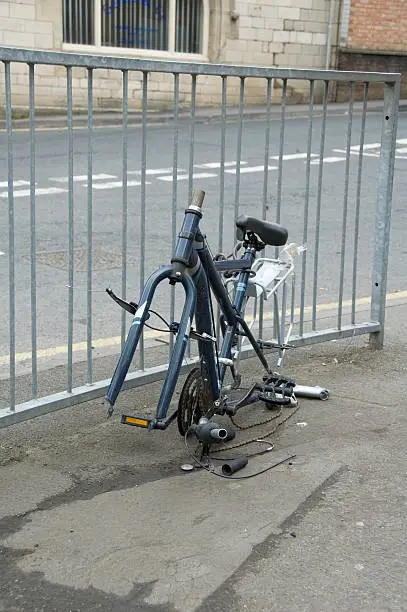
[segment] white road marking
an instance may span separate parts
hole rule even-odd
[[[397,139],[396,142],[397,144],[406,145],[407,145],[407,138],[403,138],[405,139]]]
[[[146,175],[152,175],[152,176],[160,174],[169,174],[173,172],[173,168],[171,167],[169,168],[151,169],[147,169],[146,171]],[[132,175],[132,174],[140,176],[142,174],[141,170],[136,170],[134,171],[128,171],[127,173],[128,175]],[[179,167],[178,171],[183,172],[185,172],[185,170]]]
[[[240,168],[240,174],[249,173],[263,172],[265,168],[264,163],[263,165]],[[226,170],[227,173],[233,174],[237,174],[237,170],[236,168],[234,169]],[[276,170],[279,168],[276,166],[268,166],[268,170]]]
[[[5,255],[5,252],[0,251],[0,256],[1,256]]]
[[[282,156],[282,160],[284,161],[300,159],[307,159],[308,154],[306,153],[297,153],[295,154],[287,154]],[[270,156],[270,159],[279,160],[279,155],[274,155],[276,156]],[[313,157],[317,157],[317,154],[315,154],[311,153],[310,156]]]
[[[69,190],[55,187],[48,188],[35,188],[35,195],[49,195],[54,194],[65,193]],[[14,198],[22,197],[26,197],[30,196],[30,189],[24,190],[18,190],[13,192]],[[8,198],[8,192],[1,192],[0,197],[4,198]]]
[[[326,157],[322,159],[323,163],[334,163],[338,162],[345,161],[346,158],[344,157],[336,157],[332,156],[334,157]],[[310,163],[314,165],[319,165],[320,163],[320,159],[315,159],[310,162]]]
[[[372,143],[370,144],[364,144],[363,146],[363,150],[367,150],[379,148],[381,147],[381,144],[379,143]],[[354,145],[349,148],[354,151],[359,151],[360,149],[360,145]]]
[[[29,181],[21,180],[15,180],[17,181],[13,181],[13,187],[19,187],[27,185],[31,185]],[[2,181],[4,182],[0,182],[0,188],[7,188],[8,186],[8,181]]]
[[[407,147],[402,147],[404,148],[398,148],[396,149],[396,153],[401,154],[406,154],[407,152]]]
[[[118,188],[123,187],[123,182],[121,181],[112,181],[114,182],[102,183],[98,183],[92,184],[93,189],[99,190],[108,189]],[[139,186],[142,184],[141,181],[133,180],[127,181],[127,187]],[[147,181],[146,184],[151,184],[151,183]],[[87,187],[87,183],[83,186]]]
[[[195,167],[204,168],[215,169],[219,169],[223,166],[220,162],[209,162],[207,163],[199,164],[195,164]],[[226,169],[226,167],[232,167],[237,165],[237,161],[225,161],[223,165]],[[249,162],[244,161],[240,161],[240,165],[244,165],[248,163]]]
[[[380,154],[378,153],[365,153],[364,151],[363,156],[368,157],[380,158]],[[346,150],[340,149],[333,149],[333,152],[342,153],[345,155],[346,155]],[[350,154],[353,155],[359,155],[359,151],[350,150]]]
[[[103,180],[112,179],[116,178],[116,175],[105,174],[101,173],[102,174],[96,174],[92,175],[92,180]],[[88,175],[75,175],[71,178],[73,178],[73,182],[83,182],[88,180]],[[69,177],[50,177],[50,181],[65,183],[69,183]]]
[[[193,179],[204,178],[210,178],[217,177],[217,175],[212,173],[195,173],[191,175]],[[173,177],[172,175],[170,176],[165,176],[157,177],[157,179],[162,181],[171,182],[173,181]],[[183,174],[181,175],[177,175],[176,180],[178,181],[190,179],[188,174]]]

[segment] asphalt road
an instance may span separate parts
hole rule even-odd
[[[47,358],[59,359],[55,348],[67,345],[67,302],[68,196],[66,179],[68,175],[67,132],[62,130],[47,130],[36,133],[36,177],[37,187],[36,212],[38,349],[48,349]],[[152,125],[148,127],[146,205],[146,255],[140,258],[140,226],[141,188],[136,184],[128,186],[128,235],[127,295],[136,300],[139,293],[140,266],[144,265],[146,275],[170,259],[172,238],[172,199],[176,198],[176,221],[179,226],[188,195],[190,137],[189,126],[182,123],[179,128],[178,165],[180,175],[174,188],[172,178],[174,132],[172,124]],[[93,163],[94,184],[93,195],[93,340],[102,340],[120,335],[121,313],[103,291],[108,285],[121,292],[122,204],[123,149],[121,128],[100,128],[94,132]],[[345,155],[347,115],[328,116],[325,144],[321,207],[318,282],[318,303],[338,301],[345,168]],[[240,178],[238,205],[235,209],[238,126],[235,120],[227,124],[225,177],[223,250],[228,252],[233,244],[235,210],[257,216],[262,215],[264,174],[263,170],[266,126],[263,120],[251,120],[244,123],[241,147],[242,170]],[[291,117],[285,124],[282,174],[281,223],[289,228],[289,241],[303,244],[306,167],[303,155],[307,152],[307,119]],[[87,174],[88,140],[86,130],[74,130],[74,208],[75,226],[74,343],[86,341],[87,302],[86,269],[87,230]],[[194,185],[206,191],[202,226],[215,252],[218,244],[220,172],[216,165],[220,160],[221,128],[219,123],[209,122],[195,126]],[[29,184],[17,183],[15,187],[16,349],[18,354],[30,351],[30,213]],[[407,142],[407,118],[401,113],[398,134],[398,156],[396,164],[388,292],[406,289],[407,272],[404,264],[406,227],[403,199],[406,190]],[[370,296],[372,255],[379,145],[366,149],[363,159],[359,245],[357,297]],[[313,162],[311,166],[306,288],[306,303],[311,304],[315,246],[321,117],[315,116],[312,138]],[[8,283],[8,240],[7,171],[7,140],[4,131],[0,136],[0,252],[0,277],[6,296]],[[350,162],[347,234],[345,250],[345,299],[351,298],[358,155],[351,153]],[[280,121],[271,122],[267,209],[267,219],[276,220],[278,213],[278,158],[280,135]],[[19,131],[14,134],[14,181],[29,181],[29,132]],[[140,182],[141,154],[141,129],[133,127],[128,130],[128,181]],[[8,300],[4,299],[0,330],[0,375],[8,376]],[[380,143],[381,113],[372,112],[367,115],[365,143],[372,146]],[[359,144],[361,117],[354,116],[351,146]],[[168,313],[168,298],[164,291],[158,297],[160,310]],[[17,368],[27,368],[27,360],[20,359]],[[102,356],[105,349],[100,345],[96,355]],[[83,351],[77,358],[84,359]]]

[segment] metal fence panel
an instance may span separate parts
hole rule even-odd
[[[0,60],[4,66],[7,159],[8,163],[7,191],[0,193],[8,202],[8,352],[0,363],[8,361],[10,382],[8,405],[0,408],[0,426],[12,423],[103,395],[109,380],[94,380],[94,345],[103,346],[104,337],[97,339],[96,315],[102,306],[97,293],[102,291],[96,263],[97,225],[104,222],[97,209],[96,198],[100,175],[94,174],[97,163],[97,129],[95,125],[95,82],[97,69],[108,69],[122,74],[120,181],[111,180],[108,187],[121,189],[120,220],[120,283],[122,295],[133,300],[134,281],[140,291],[159,254],[150,253],[149,232],[154,221],[148,210],[155,200],[149,193],[150,178],[161,172],[161,185],[172,183],[167,196],[170,205],[163,211],[168,252],[175,242],[181,211],[197,180],[205,190],[205,181],[216,179],[218,187],[206,219],[211,230],[209,242],[221,252],[230,247],[235,219],[244,207],[242,203],[248,192],[244,180],[249,171],[259,177],[259,191],[250,201],[250,214],[279,222],[296,219],[298,239],[308,246],[296,268],[300,281],[299,292],[283,295],[284,302],[291,305],[290,324],[296,310],[298,327],[292,343],[298,346],[368,333],[373,346],[381,347],[383,343],[387,268],[400,75],[392,74],[283,69],[146,60],[0,48]],[[36,186],[38,167],[35,95],[38,66],[59,66],[65,70],[66,104],[66,188],[54,188],[66,205],[65,237],[67,242],[66,263],[66,318],[66,388],[50,395],[40,394],[38,360],[50,348],[42,345],[41,331],[44,325],[39,308],[40,294],[38,241],[41,227],[39,196],[45,191]],[[370,321],[358,321],[356,305],[360,289],[359,257],[361,218],[365,213],[362,200],[369,83],[384,83],[384,103],[377,187],[376,219],[370,237],[374,238]],[[341,154],[344,161],[343,190],[337,210],[326,197],[325,180],[327,161],[325,154],[329,132],[329,95],[331,83],[349,83],[348,111],[344,119],[345,144]],[[150,135],[149,96],[152,78],[166,74],[173,76],[172,119],[168,124],[173,139],[164,143],[172,167],[159,170],[148,168]],[[16,134],[13,129],[12,68],[18,63],[28,66],[29,140],[29,188],[26,193],[17,189],[15,162]],[[21,240],[30,245],[29,261],[31,341],[31,397],[16,396],[17,364],[24,352],[20,353],[23,334],[16,309],[16,291],[24,265],[20,252]],[[197,96],[201,80],[215,76],[219,83],[219,106],[216,126],[220,159],[202,164],[196,163],[200,158]],[[264,131],[258,144],[261,165],[248,166],[245,160],[245,128],[249,84],[255,79],[264,85]],[[325,230],[328,203],[340,254],[335,261],[337,308],[330,327],[320,319],[320,280],[325,270],[328,237]],[[85,68],[87,96],[87,149],[86,176],[75,176],[75,143],[73,70]],[[287,153],[288,88],[295,81],[308,82],[308,106],[305,114],[304,153]],[[77,279],[81,271],[76,262],[77,235],[82,231],[80,218],[85,222],[84,275],[86,319],[83,347],[86,355],[86,379],[76,381],[74,353],[82,343],[75,343],[76,301],[80,292]],[[142,343],[137,362],[137,370],[128,376],[126,388],[160,379],[166,373],[168,353],[152,364]],[[141,74],[141,108],[137,170],[131,170],[134,139],[130,131],[129,80],[134,73]],[[302,159],[303,184],[292,211],[287,203],[290,177],[285,165],[289,159]],[[283,334],[285,323],[273,316],[273,328],[269,327],[263,299],[260,304],[259,336]],[[16,230],[16,196],[30,197],[27,212],[28,236]],[[124,311],[117,326],[118,336],[110,339],[118,352],[124,341],[128,324]],[[162,306],[173,322],[178,306],[177,298],[173,290],[169,301]],[[236,110],[227,105],[233,79],[237,79]],[[75,190],[75,180],[87,182],[84,203]],[[362,104],[357,117],[355,111],[355,91],[362,86]],[[322,83],[322,105],[316,114],[316,89]],[[140,195],[136,207],[128,189],[138,186]],[[186,130],[182,118],[185,95],[189,102]],[[196,362],[196,356],[190,351],[186,370]],[[358,155],[356,173],[351,164],[352,155]],[[358,145],[351,144],[357,122]],[[228,160],[228,151],[234,151],[235,161]],[[350,320],[346,321],[345,307],[350,309]],[[278,108],[278,129],[273,123]],[[317,154],[312,152],[316,141],[319,145]],[[183,134],[189,142],[184,148]],[[228,139],[233,124],[233,138]]]

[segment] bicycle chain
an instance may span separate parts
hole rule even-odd
[[[211,450],[211,454],[213,454],[241,447],[258,441],[259,437],[257,436],[253,438],[233,445],[226,445],[221,448],[217,449]],[[262,421],[243,427],[234,422],[233,418],[231,416],[230,418],[233,424],[241,430],[244,431],[265,424],[269,423],[277,419],[282,414],[282,409],[280,409],[279,414],[272,417],[264,421]],[[279,427],[289,420],[300,408],[300,404],[298,402],[295,407],[283,420],[279,421],[277,425],[270,431],[266,434],[261,437],[261,439],[265,439],[275,433]]]

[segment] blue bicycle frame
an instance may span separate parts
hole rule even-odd
[[[164,429],[177,417],[177,410],[167,417],[167,414],[182,364],[194,317],[195,321],[194,335],[198,342],[202,378],[208,381],[211,403],[218,405],[227,365],[233,366],[232,347],[238,327],[249,340],[263,365],[267,374],[271,375],[270,369],[260,347],[242,317],[242,313],[250,271],[256,255],[256,247],[247,242],[243,259],[217,262],[212,259],[199,228],[204,191],[194,191],[192,200],[186,211],[171,264],[160,268],[150,276],[144,288],[131,326],[107,393],[106,398],[113,408],[127,374],[145,324],[154,294],[159,283],[167,279],[171,284],[182,283],[185,293],[185,302],[166,376],[158,402],[155,419],[135,419],[139,423],[133,423],[152,429]],[[211,288],[223,314],[225,322],[223,340],[219,356],[216,353],[209,287]],[[234,299],[232,303],[224,286],[220,274],[221,270],[232,270],[239,273]]]

